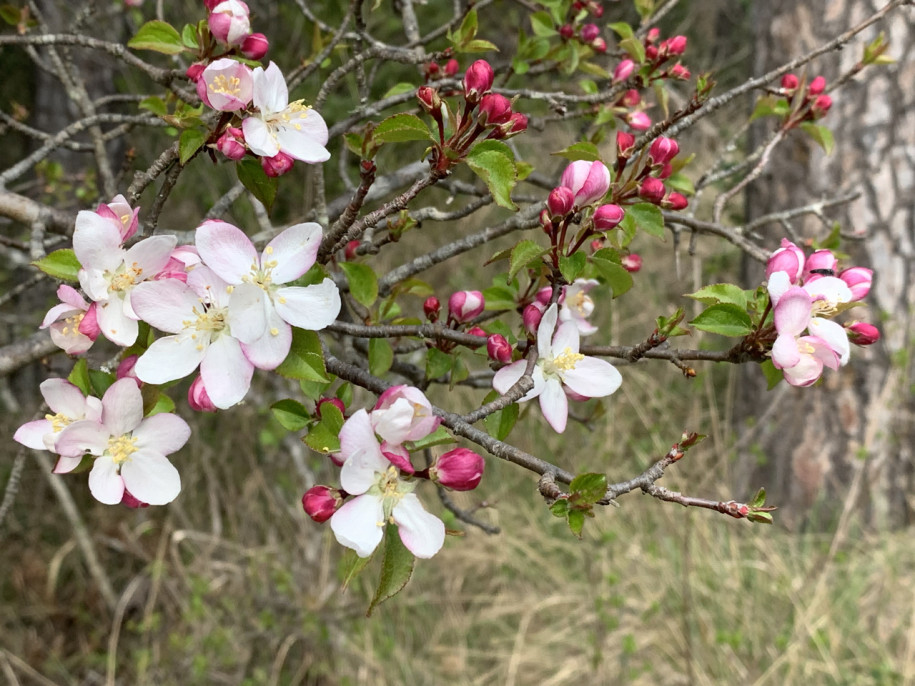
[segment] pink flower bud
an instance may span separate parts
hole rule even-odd
[[[551,286],[545,286],[537,291],[535,295],[535,300],[544,306],[544,309],[548,305],[552,297],[553,290]],[[562,294],[559,299],[562,300]]]
[[[653,141],[648,152],[654,166],[662,166],[668,163],[678,154],[679,150],[678,144],[674,139],[661,136]]]
[[[787,94],[791,95],[796,91],[799,85],[798,77],[794,73],[789,73],[782,76],[780,84],[783,91]]]
[[[602,54],[606,53],[607,49],[607,45],[605,39],[601,37],[597,37],[589,43],[590,47],[598,54]]]
[[[826,83],[826,79],[822,76],[817,76],[812,80],[808,86],[807,90],[809,95],[817,95],[821,94],[825,91]]]
[[[867,296],[871,288],[873,276],[873,270],[862,267],[853,267],[844,270],[839,274],[839,278],[847,284],[852,294],[852,301],[857,301],[861,300]]]
[[[525,308],[522,315],[523,325],[526,331],[532,335],[536,334],[545,309],[545,308],[540,302],[533,302]]]
[[[477,326],[474,326],[467,331],[467,334],[474,336],[481,337],[486,337],[486,332],[481,328]]]
[[[801,280],[805,282],[812,279],[819,278],[823,276],[833,276],[838,264],[837,259],[831,250],[822,249],[814,252],[807,258],[804,264]]]
[[[426,318],[431,322],[435,322],[438,320],[440,311],[440,302],[436,296],[430,296],[423,302],[423,308]]]
[[[547,235],[551,235],[554,229],[553,223],[548,209],[544,208],[540,213],[538,217],[542,229]]]
[[[632,273],[638,272],[642,266],[642,259],[639,254],[631,253],[633,254],[626,255],[621,258],[621,263],[624,269],[629,272]]]
[[[577,160],[567,166],[561,177],[561,185],[571,189],[575,195],[575,206],[583,207],[601,199],[609,190],[611,178],[609,169],[599,160],[591,162],[584,160]]]
[[[206,65],[199,63],[195,63],[190,65],[187,69],[185,73],[188,79],[195,83],[199,80],[202,74],[206,67]]]
[[[512,136],[524,132],[528,127],[528,117],[522,113],[517,112],[513,112],[510,117],[508,122],[502,125],[501,127],[505,137]]]
[[[459,68],[459,62],[454,58],[452,58],[447,61],[444,69],[444,73],[446,77],[452,77],[458,72]]]
[[[625,59],[619,63],[613,71],[612,80],[613,83],[619,83],[625,81],[631,77],[635,70],[635,62],[631,59]]]
[[[441,455],[430,470],[430,478],[445,487],[460,491],[467,491],[475,489],[481,481],[485,465],[483,458],[475,452],[465,448],[458,448]]]
[[[670,192],[661,204],[663,208],[678,211],[685,209],[688,205],[688,199],[683,194],[676,192]]]
[[[647,44],[651,44],[657,42],[660,36],[660,31],[657,27],[653,27],[647,32],[645,40]]]
[[[436,62],[432,61],[425,65],[424,69],[427,80],[436,78],[440,68]]]
[[[592,252],[596,252],[603,248],[603,241],[600,239],[595,239],[591,241],[590,246]]]
[[[250,68],[235,60],[225,58],[215,61],[206,67],[196,85],[198,95],[205,104],[218,111],[236,111],[245,108],[251,102],[253,95],[253,74]]]
[[[677,63],[671,67],[668,71],[669,76],[674,79],[683,80],[689,80],[691,76],[691,71],[680,63]]]
[[[122,496],[121,504],[129,508],[134,509],[147,508],[150,504],[141,501],[125,489]]]
[[[646,201],[656,204],[660,203],[666,194],[666,190],[662,181],[656,178],[648,177],[642,181],[639,187],[638,195]]]
[[[361,244],[361,242],[357,240],[352,240],[347,243],[344,249],[344,257],[346,261],[351,261],[358,256],[357,250]]]
[[[216,149],[229,159],[235,161],[243,159],[247,153],[247,149],[244,143],[243,129],[230,127],[220,136],[216,143]]]
[[[572,210],[575,199],[575,194],[571,189],[565,186],[559,186],[551,191],[546,202],[552,220],[558,220],[569,214]]]
[[[648,62],[654,62],[658,58],[659,52],[658,47],[652,45],[648,45],[645,50],[645,57]]]
[[[863,322],[855,322],[845,326],[850,342],[856,345],[863,346],[871,345],[880,339],[880,334],[878,329],[871,324]]]
[[[618,131],[616,135],[617,154],[618,158],[627,159],[630,157],[633,151],[635,142],[635,136],[629,132]]]
[[[643,111],[634,112],[627,115],[626,120],[628,124],[632,129],[640,131],[646,130],[651,127],[652,122],[649,116]]]
[[[619,104],[624,107],[630,108],[635,107],[641,103],[641,96],[638,90],[634,89],[628,89],[620,99]]]
[[[792,284],[796,284],[800,278],[803,272],[805,263],[805,257],[804,252],[793,243],[787,239],[783,238],[781,242],[781,247],[774,252],[768,260],[765,274],[767,282],[772,273],[781,271],[787,273]]]
[[[192,383],[188,391],[188,404],[194,411],[203,412],[216,412],[217,408],[213,403],[208,395],[203,383],[202,377],[198,375]]]
[[[469,67],[465,73],[463,84],[465,100],[473,104],[478,103],[483,95],[492,89],[494,78],[494,72],[490,64],[484,60],[477,60]]]
[[[623,219],[625,214],[623,208],[615,204],[606,204],[598,207],[593,216],[594,227],[599,231],[605,231],[610,230],[618,226]]]
[[[811,106],[810,112],[813,119],[818,119],[824,117],[832,105],[832,100],[830,96],[826,95],[819,95]]]
[[[139,207],[132,209],[123,195],[119,194],[112,199],[110,203],[105,204],[101,204],[96,208],[96,213],[100,216],[110,220],[118,226],[121,237],[121,243],[125,242],[135,235],[138,229],[139,222],[138,221]]]
[[[280,152],[271,158],[261,157],[261,164],[264,171],[268,177],[278,177],[288,172],[292,167],[294,163],[294,159],[284,152]]]
[[[248,5],[240,0],[225,0],[212,8],[208,21],[210,31],[216,39],[229,45],[240,45],[247,36],[251,34],[249,11]]]
[[[571,39],[574,35],[575,31],[573,26],[569,24],[565,24],[559,29],[559,33],[562,39],[567,40]]]
[[[592,23],[582,25],[580,32],[580,36],[583,43],[589,43],[600,35],[600,28],[596,25]]]
[[[440,116],[442,101],[438,92],[435,88],[428,86],[420,86],[416,93],[418,101],[425,111]]]
[[[485,301],[481,291],[459,291],[452,294],[448,304],[451,317],[456,321],[460,323],[468,322],[481,314],[485,307]]]
[[[512,358],[512,347],[504,336],[497,334],[493,334],[488,337],[487,342],[487,353],[490,359],[507,364],[511,362]]]
[[[594,17],[598,19],[602,17],[604,13],[604,7],[597,1],[593,1],[588,3],[587,8],[589,13]]]
[[[337,510],[342,505],[343,501],[340,491],[327,486],[320,485],[313,487],[304,493],[302,500],[302,505],[305,512],[315,522],[322,523],[328,520]]]
[[[136,355],[131,355],[124,358],[120,363],[116,371],[116,378],[119,380],[125,378],[132,378],[136,382],[138,387],[142,387],[143,383],[137,378],[134,368],[139,357]]]
[[[481,97],[479,105],[480,121],[483,125],[498,125],[508,122],[512,114],[511,103],[506,97],[495,93],[489,93]]]
[[[672,55],[682,55],[685,51],[687,44],[687,38],[681,34],[665,41],[667,48],[667,54]]]
[[[208,12],[212,12],[215,7],[220,4],[224,0],[204,0],[204,4]]]
[[[244,56],[252,60],[260,60],[265,56],[269,49],[269,42],[265,35],[261,33],[252,33],[245,38],[241,46],[241,51]]]
[[[342,400],[336,397],[322,397],[316,402],[315,411],[318,418],[321,418],[322,414],[322,406],[329,404],[337,408],[344,417],[346,414],[346,408]]]

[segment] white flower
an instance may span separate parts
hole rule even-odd
[[[559,318],[560,322],[570,321],[575,324],[581,336],[590,335],[597,331],[597,327],[587,321],[594,309],[594,303],[588,292],[599,284],[596,279],[578,279],[563,288],[563,296],[560,302]]]

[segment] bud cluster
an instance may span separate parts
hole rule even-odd
[[[817,76],[808,83],[803,83],[794,73],[788,73],[783,76],[780,83],[779,93],[785,97],[790,107],[790,111],[786,116],[783,128],[787,130],[793,128],[806,121],[813,121],[823,118],[828,112],[832,105],[832,98],[825,93],[827,82],[823,76]]]
[[[269,48],[269,42],[263,33],[252,33],[250,23],[250,11],[247,4],[241,0],[203,0],[208,12],[207,25],[210,35],[218,41],[230,48],[230,54],[234,52],[252,60],[260,60],[265,56]],[[221,55],[225,56],[224,52],[220,50]]]

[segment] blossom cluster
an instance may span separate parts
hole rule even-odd
[[[236,48],[245,57],[252,60],[261,60],[269,49],[269,43],[263,33],[251,33],[249,6],[241,0],[204,0],[204,4],[209,12],[207,22],[208,29],[213,37],[230,48]]]
[[[440,519],[426,511],[415,492],[419,479],[427,479],[454,490],[472,490],[481,482],[484,466],[483,458],[470,450],[459,448],[444,453],[428,468],[419,471],[412,463],[407,444],[425,438],[437,429],[441,420],[432,414],[432,405],[418,388],[401,385],[390,388],[382,394],[371,412],[361,408],[346,420],[339,433],[340,451],[331,457],[340,467],[340,489],[320,485],[309,489],[302,497],[303,509],[317,522],[330,521],[331,528],[339,543],[354,550],[360,557],[369,557],[381,541],[388,523],[396,524],[403,545],[418,558],[430,558],[440,550],[444,542],[445,528]]]
[[[843,327],[831,319],[865,297],[871,289],[873,271],[863,267],[850,267],[837,273],[838,260],[830,250],[817,250],[808,256],[791,241],[783,238],[781,247],[773,253],[766,266],[767,287],[773,309],[774,324],[777,335],[770,353],[774,366],[782,371],[787,382],[795,386],[809,386],[817,381],[825,368],[836,369],[848,362],[851,342],[860,345],[868,345],[879,339],[876,327],[862,322],[852,322]]]

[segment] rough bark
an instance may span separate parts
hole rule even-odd
[[[915,401],[911,355],[915,336],[913,328],[915,225],[915,50],[915,8],[905,7],[862,36],[866,42],[885,30],[896,65],[869,68],[833,94],[834,105],[823,123],[835,132],[836,148],[829,158],[803,135],[792,135],[765,175],[746,194],[749,218],[856,189],[862,196],[849,206],[829,213],[828,219],[840,222],[843,233],[861,234],[863,240],[842,242],[850,258],[843,263],[869,266],[875,270],[875,283],[863,312],[848,313],[881,327],[882,341],[866,350],[854,349],[850,365],[837,373],[827,373],[824,382],[812,389],[781,389],[765,396],[759,388],[758,374],[745,374],[738,411],[744,456],[755,453],[757,460],[746,457],[741,479],[744,485],[767,484],[773,502],[783,506],[780,519],[791,527],[813,522],[825,526],[843,510],[854,508],[874,527],[899,526],[913,521],[913,482],[915,478]],[[756,73],[761,73],[829,39],[884,5],[883,0],[814,0],[800,4],[792,0],[756,3]],[[863,42],[858,40],[839,53],[810,66],[808,80],[821,73],[831,82],[859,61]],[[791,227],[804,239],[823,238],[831,227],[812,217]],[[758,416],[774,401],[766,420],[753,427],[745,418]],[[782,226],[769,226],[772,246],[786,232]],[[756,266],[746,278],[759,279],[762,273]],[[767,133],[761,126],[755,133],[758,141]]]

